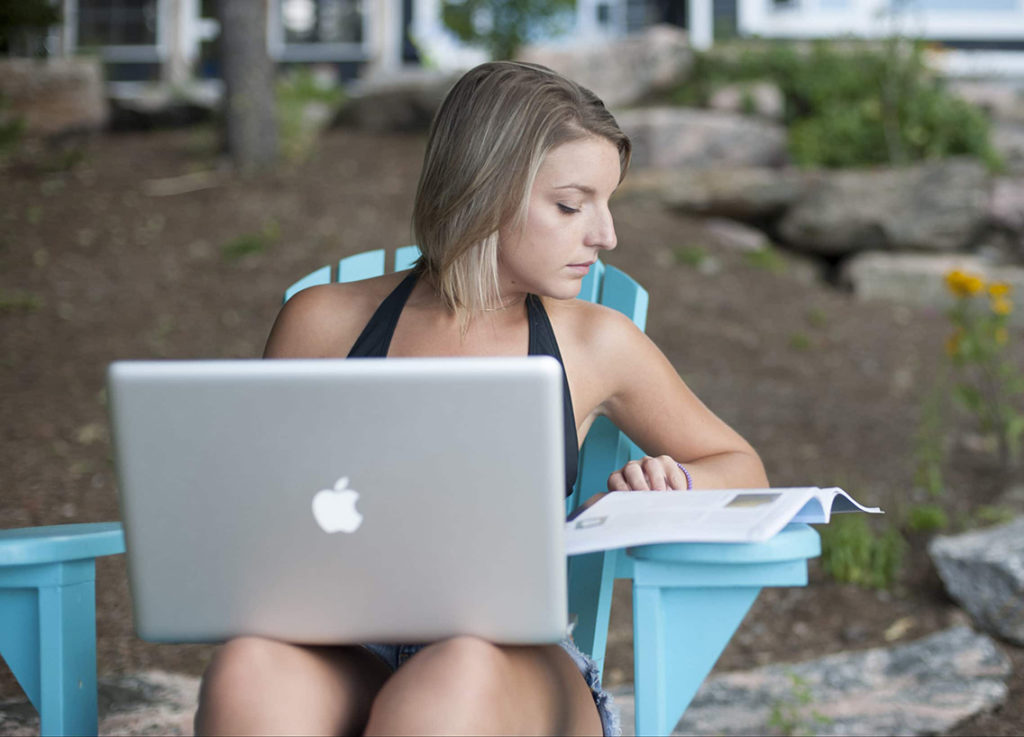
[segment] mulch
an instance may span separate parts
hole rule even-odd
[[[166,180],[219,169],[211,130],[202,128],[102,136],[84,141],[70,169],[37,159],[6,164],[0,210],[0,468],[4,469],[0,508],[4,527],[118,519],[104,391],[104,369],[112,359],[253,357],[260,354],[285,286],[314,268],[348,254],[412,242],[408,221],[424,141],[422,136],[329,131],[310,160],[262,177],[243,179],[221,174],[188,178],[206,188],[168,195]],[[839,485],[894,517],[927,497],[915,484],[915,440],[922,404],[940,375],[947,324],[942,313],[887,303],[861,303],[839,288],[800,277],[802,267],[769,264],[720,248],[698,220],[673,214],[646,200],[624,197],[613,205],[620,245],[604,259],[635,276],[652,294],[648,332],[699,397],[759,449],[774,485]],[[715,667],[731,670],[914,639],[962,620],[963,615],[945,594],[925,552],[928,536],[911,534],[903,571],[894,586],[881,591],[832,582],[814,562],[808,588],[765,590]],[[197,674],[206,666],[211,647],[147,644],[134,637],[123,557],[99,561],[97,598],[98,664],[101,674],[130,673],[153,668]],[[958,525],[982,505],[1000,503],[1006,484],[991,453],[961,417],[947,444],[947,492],[939,501]],[[1006,705],[957,727],[951,734],[1018,734],[1024,731],[1024,649],[1001,643],[1016,665]],[[631,678],[631,626],[628,582],[618,582],[605,678],[613,687]],[[712,258],[696,266],[679,251],[704,246]],[[0,701],[18,693],[10,673],[1,672]]]

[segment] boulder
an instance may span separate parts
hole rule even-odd
[[[440,72],[424,69],[404,69],[394,74],[378,74],[355,83],[348,90],[349,97],[335,119],[335,123],[373,131],[426,131],[448,91],[461,75]]]
[[[616,116],[620,126],[633,140],[633,165],[637,167],[685,168],[736,167],[767,167],[782,166],[787,160],[786,130],[780,125],[763,119],[723,112],[679,107],[655,107],[628,110]]]
[[[782,240],[796,249],[831,257],[869,250],[955,251],[970,246],[986,224],[991,179],[985,168],[976,160],[961,158],[926,163],[898,169],[840,171],[829,174],[783,217],[779,230]]]
[[[686,33],[677,27],[663,24],[651,26],[642,31],[622,38],[603,41],[599,44],[544,46],[526,46],[518,55],[519,60],[540,64],[549,67],[592,90],[610,108],[617,108],[636,103],[653,93],[666,88],[684,78],[692,66],[693,58]]]
[[[948,88],[951,92],[970,103],[983,109],[992,119],[1024,123],[1024,98],[1017,86],[994,80],[981,80],[961,79],[948,81]]]
[[[936,537],[929,545],[929,553],[948,592],[973,618],[980,627],[1018,645],[1024,645],[1024,517],[1020,517],[1009,523],[996,527],[957,535]]]
[[[1006,681],[1013,669],[1010,661],[988,637],[962,625],[901,646],[837,654],[802,663],[769,665],[752,670],[712,676],[703,684],[672,734],[727,735],[773,734],[860,735],[927,735],[944,733],[968,717],[998,707],[1008,696]],[[624,734],[632,734],[634,701],[630,692],[613,692],[616,704],[621,707]]]
[[[992,146],[1001,158],[1008,172],[1019,174],[1024,173],[1024,124],[1018,123],[997,122],[992,128],[991,135]]]
[[[845,259],[840,270],[840,280],[851,287],[857,297],[866,300],[882,299],[916,306],[946,309],[954,303],[944,280],[945,275],[955,268],[977,274],[989,281],[1004,281],[1012,285],[1015,294],[1024,294],[1024,268],[996,265],[976,255],[962,254],[940,254],[865,252]],[[1024,324],[1024,312],[1015,309],[1009,317],[1014,324]]]
[[[101,61],[97,58],[68,58],[32,59],[13,58],[0,59],[0,97],[5,98],[8,106],[3,115],[23,118],[29,135],[42,137],[99,130],[107,124],[108,114]]]
[[[624,196],[647,196],[655,198],[668,207],[689,214],[708,215],[744,221],[763,221],[776,218],[802,198],[818,179],[816,175],[793,169],[779,169],[719,166],[714,168],[663,170],[654,169],[631,172],[623,183],[622,192]]]
[[[704,222],[704,229],[712,238],[716,245],[730,251],[749,253],[772,247],[771,241],[762,231],[739,222],[722,218],[710,218]]]
[[[749,82],[751,83],[726,85],[713,92],[708,104],[711,109],[727,112],[757,115],[775,120],[781,120],[785,110],[785,100],[780,88],[771,82]]]

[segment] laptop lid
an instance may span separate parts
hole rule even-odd
[[[425,642],[466,633],[502,643],[552,642],[563,638],[566,627],[566,569],[563,543],[564,483],[561,367],[551,357],[116,362],[109,367],[108,379],[119,488],[137,633],[151,641],[220,641],[237,635],[258,635],[302,643]]]

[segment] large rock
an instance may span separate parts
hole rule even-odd
[[[1024,124],[999,122],[992,127],[991,138],[992,146],[999,155],[1008,171],[1019,174],[1024,172]]]
[[[1011,663],[991,639],[962,625],[902,646],[831,655],[804,663],[765,666],[751,671],[724,674],[707,679],[672,734],[692,735],[809,734],[824,735],[940,735],[972,715],[994,708],[1005,701],[1008,691],[1005,681],[1012,671]],[[632,735],[633,717],[632,693],[615,693],[616,704],[621,707],[624,732]]]
[[[682,168],[674,170],[654,169],[630,173],[623,184],[622,194],[654,197],[667,207],[686,213],[758,222],[776,218],[802,198],[815,184],[819,175],[789,168],[783,169],[718,166],[713,168],[699,169]]]
[[[605,41],[598,45],[554,46],[529,46],[520,51],[518,59],[547,66],[592,90],[611,109],[636,103],[652,93],[670,86],[684,77],[692,66],[693,56],[685,32],[672,25],[654,25],[641,32],[618,39]]]
[[[995,120],[1024,122],[1024,98],[1016,85],[995,80],[981,80],[961,79],[948,81],[948,87],[950,91],[968,102],[981,108]]]
[[[764,81],[759,81],[722,86],[711,95],[709,103],[711,109],[734,113],[753,114],[776,120],[782,120],[785,110],[785,100],[782,92],[776,84]]]
[[[1024,268],[995,265],[976,255],[960,254],[926,254],[866,252],[848,258],[842,265],[839,279],[852,287],[855,296],[866,300],[883,299],[916,306],[946,309],[954,303],[944,280],[945,275],[955,269],[977,274],[988,281],[1004,281],[1012,285],[1015,294],[1024,294]],[[1024,324],[1024,312],[1015,309],[1009,318],[1016,324]]]
[[[633,140],[633,164],[638,167],[688,168],[733,167],[767,167],[782,166],[787,161],[786,134],[783,126],[763,119],[723,112],[679,107],[634,108],[617,115],[618,123]]]
[[[108,114],[101,63],[98,58],[75,58],[29,59],[0,59],[0,97],[6,98],[9,107],[5,114],[19,117],[24,120],[28,134],[46,137],[60,134],[99,130],[106,125]]]
[[[971,532],[955,536],[941,536],[934,539],[929,546],[929,553],[949,593],[974,619],[984,629],[1019,645],[1024,645],[1024,516],[996,528]]]
[[[969,159],[950,159],[903,168],[863,171],[845,171],[832,173],[785,215],[780,225],[780,234],[783,241],[798,249],[826,256],[839,256],[866,250],[953,251],[968,247],[986,224],[991,178],[980,162]]]
[[[336,123],[374,131],[424,131],[428,129],[433,118],[448,92],[460,75],[420,69],[406,69],[393,74],[380,74],[359,81],[349,89],[349,98],[336,116]]]

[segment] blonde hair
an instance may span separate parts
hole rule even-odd
[[[422,254],[416,268],[433,282],[445,304],[459,315],[464,327],[476,311],[499,306],[501,297],[498,279],[499,232],[509,228],[519,228],[525,219],[530,191],[545,154],[559,145],[590,136],[603,137],[618,148],[620,160],[620,182],[628,167],[632,146],[600,99],[593,92],[540,65],[502,61],[482,64],[466,73],[449,92],[432,124],[414,206],[413,230]]]

